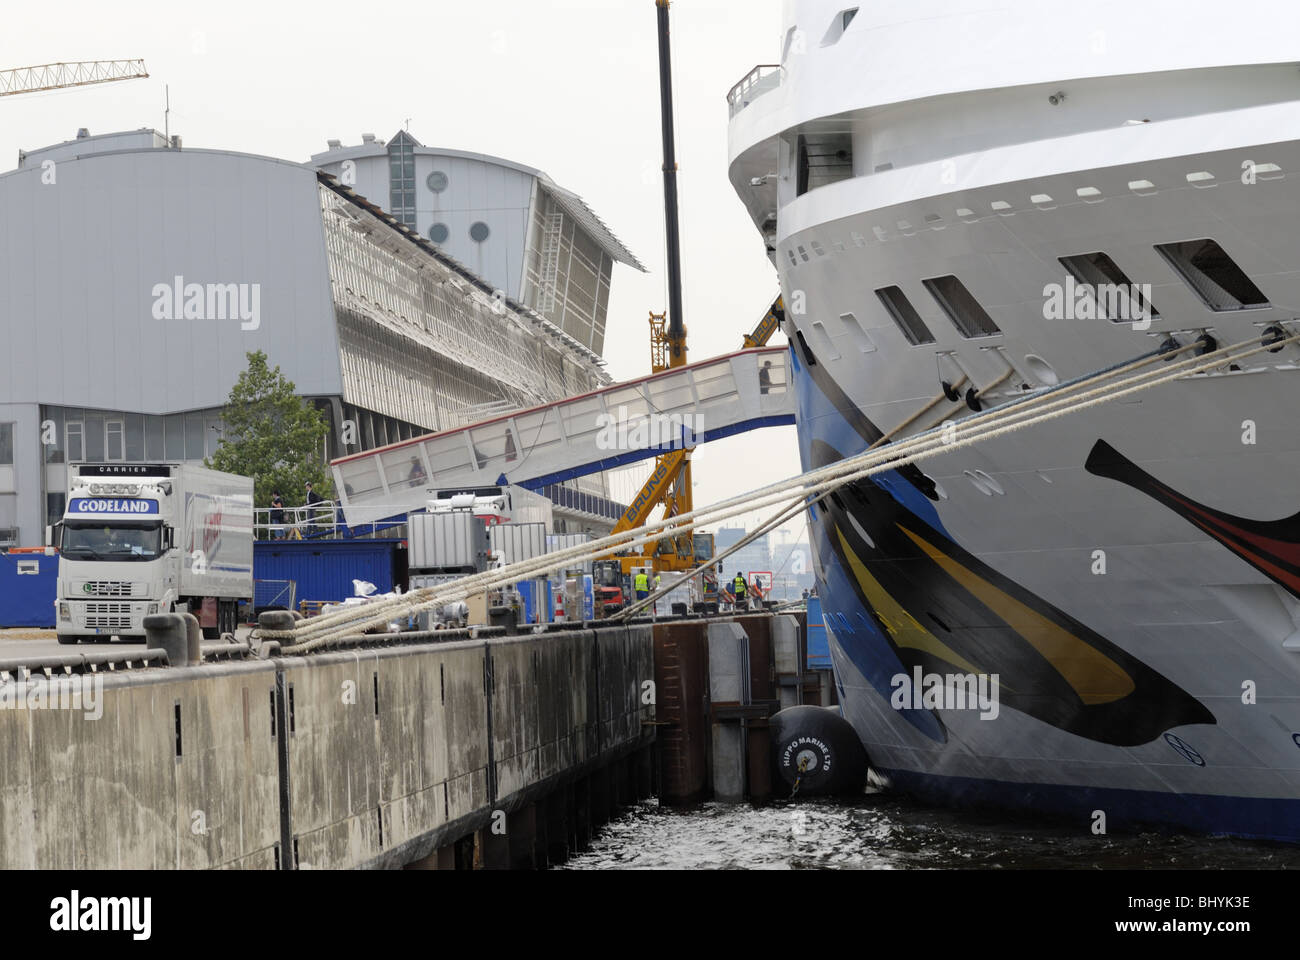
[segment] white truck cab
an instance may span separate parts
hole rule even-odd
[[[54,539],[60,555],[56,607],[56,632],[60,643],[71,644],[81,640],[144,639],[143,618],[154,613],[175,611],[181,605],[198,616],[206,637],[236,630],[239,601],[253,598],[253,480],[188,464],[70,464],[67,507]]]

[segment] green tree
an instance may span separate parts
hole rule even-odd
[[[223,412],[223,431],[217,452],[205,462],[207,467],[253,478],[255,485],[255,502],[258,507],[269,507],[274,492],[280,492],[287,507],[305,503],[305,483],[311,482],[315,491],[326,500],[334,499],[333,480],[322,457],[323,442],[329,430],[328,421],[319,410],[296,395],[294,383],[284,377],[278,366],[270,370],[265,352],[248,352],[248,367],[236,381]]]

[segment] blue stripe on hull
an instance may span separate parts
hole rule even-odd
[[[879,769],[875,771],[890,780],[891,788],[935,805],[1020,811],[1075,819],[1083,830],[1091,830],[1095,810],[1105,812],[1107,832],[1129,832],[1146,826],[1181,829],[1200,834],[1300,843],[1300,799],[1249,798],[1198,794],[1183,794],[1068,785],[1025,783],[934,775],[905,770]]]

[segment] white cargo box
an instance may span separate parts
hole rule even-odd
[[[546,553],[546,525],[541,523],[509,523],[496,525],[491,528],[489,537],[492,550],[499,553],[504,563],[508,565],[533,559]]]
[[[592,538],[590,534],[583,533],[581,534],[551,534],[546,537],[547,551],[549,553],[572,548],[590,542]]]
[[[591,534],[551,534],[546,537],[546,550],[548,554],[581,546],[591,542]],[[578,557],[566,561],[562,571],[571,574],[589,574],[591,570],[591,557],[582,558]]]
[[[468,511],[413,514],[409,517],[409,568],[413,571],[439,571],[476,572],[485,570],[489,549],[485,523]]]

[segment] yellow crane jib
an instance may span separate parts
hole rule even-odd
[[[744,337],[744,348],[748,349],[765,346],[780,327],[785,317],[783,298],[779,296],[767,313],[752,332]]]
[[[665,491],[670,487],[680,474],[683,466],[688,462],[688,451],[679,450],[660,456],[657,460],[656,468],[637,496],[629,506],[611,532],[612,535],[644,525],[650,513],[663,499]]]

